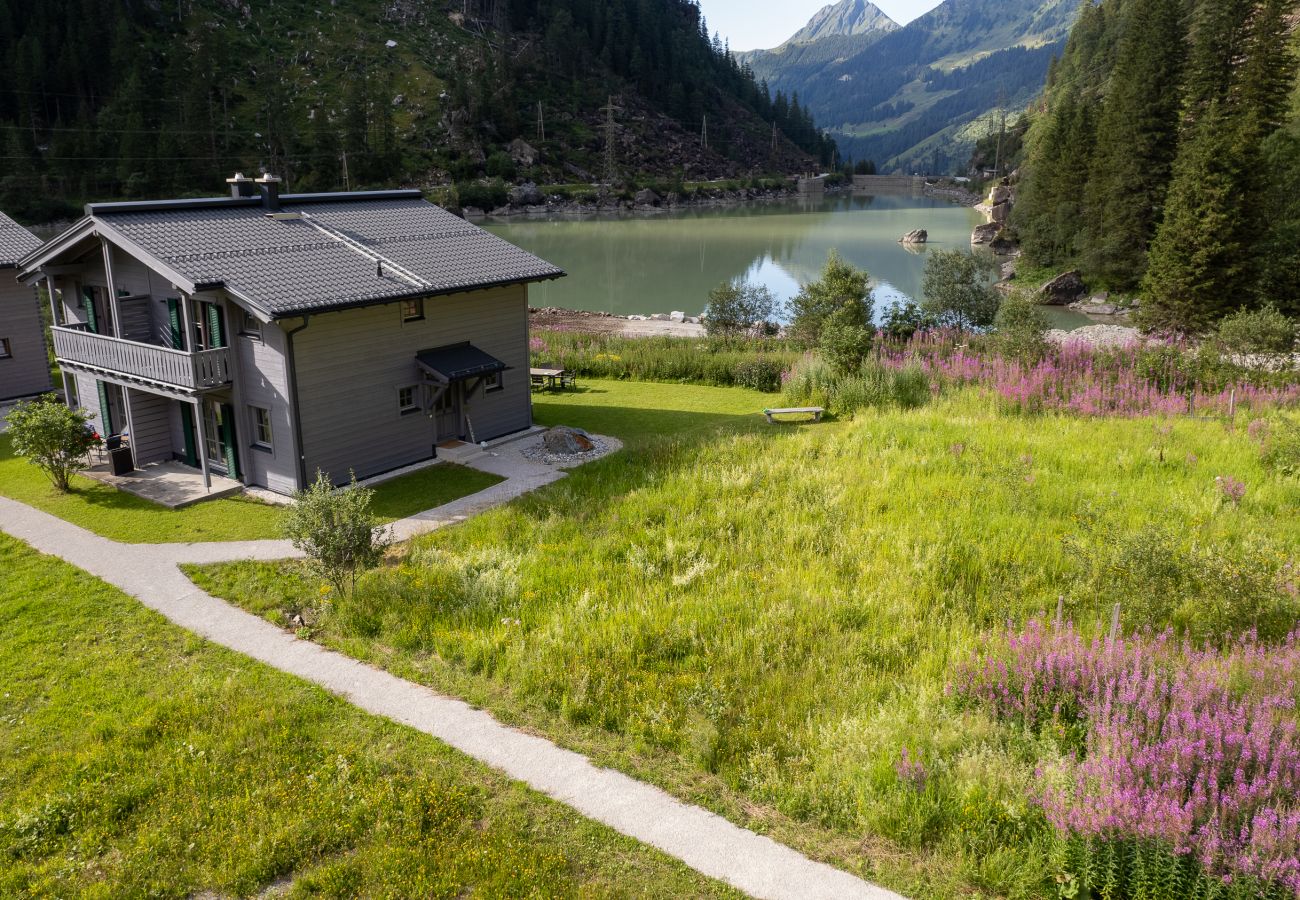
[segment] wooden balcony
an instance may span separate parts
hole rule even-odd
[[[56,356],[61,364],[88,370],[119,382],[152,385],[188,393],[193,393],[220,387],[232,381],[230,349],[223,348],[192,353],[98,334],[72,327],[53,327],[52,332]]]

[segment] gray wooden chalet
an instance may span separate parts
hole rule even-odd
[[[20,283],[16,278],[16,267],[19,260],[40,246],[40,240],[0,212],[0,401],[32,396],[52,390],[52,384],[48,353],[37,295],[31,286]]]
[[[230,198],[89,204],[83,219],[21,260],[21,278],[50,286],[54,346],[72,401],[98,414],[99,427],[107,434],[127,432],[137,465],[173,459],[279,493],[291,493],[324,472],[337,483],[382,473],[436,456],[436,445],[453,439],[488,440],[530,428],[528,284],[563,276],[559,269],[427,202],[417,190],[280,195],[278,178],[230,178]]]

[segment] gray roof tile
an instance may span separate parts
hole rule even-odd
[[[0,268],[11,268],[16,266],[18,260],[40,246],[42,241],[0,211]]]
[[[383,302],[410,296],[449,293],[502,284],[543,280],[564,276],[560,269],[422,199],[345,199],[336,201],[295,203],[291,194],[283,199],[282,212],[304,214],[304,218],[271,218],[261,206],[170,208],[156,210],[97,208],[95,217],[196,284],[220,284],[276,317]],[[395,265],[413,277],[405,278],[391,270]],[[350,246],[336,234],[355,242],[360,248]],[[312,226],[313,222],[325,227],[327,234]]]

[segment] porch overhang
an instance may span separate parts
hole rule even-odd
[[[445,385],[484,377],[504,371],[509,368],[505,363],[468,342],[417,352],[416,359],[417,365],[437,382]]]

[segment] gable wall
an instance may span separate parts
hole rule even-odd
[[[433,421],[425,414],[400,415],[397,394],[399,387],[418,384],[422,376],[414,360],[417,352],[467,340],[512,367],[504,375],[505,389],[488,395],[477,390],[466,406],[477,440],[490,440],[531,426],[527,296],[527,286],[510,287],[425,299],[424,321],[403,324],[398,303],[313,316],[307,329],[295,338],[298,391],[308,478],[319,468],[337,482],[347,481],[349,469],[361,478],[431,458],[435,433]]]
[[[14,277],[15,269],[0,269],[0,337],[8,340],[11,351],[11,358],[0,359],[0,400],[26,396],[44,392],[52,389],[47,349],[37,293],[32,287],[19,284]]]

